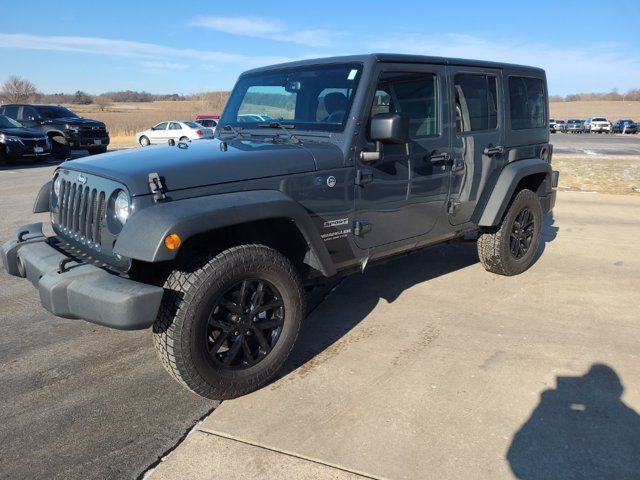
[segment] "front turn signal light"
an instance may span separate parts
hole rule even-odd
[[[168,235],[164,238],[164,243],[166,247],[170,250],[174,250],[178,249],[181,243],[181,239],[180,238],[177,234],[173,233]]]

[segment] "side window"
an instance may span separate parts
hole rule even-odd
[[[510,113],[511,125],[513,130],[540,128],[546,128],[545,120],[546,112],[546,100],[544,90],[544,85],[543,80],[536,78],[512,76],[509,80]]]
[[[438,135],[440,131],[439,116],[438,80],[436,74],[426,73],[384,72],[379,80],[371,111],[372,116],[381,113],[402,113],[408,116],[410,120],[410,137],[414,139],[424,137]]]
[[[153,126],[153,130],[166,130],[168,122],[164,122],[159,124],[157,124],[154,128]]]
[[[492,130],[497,128],[497,81],[495,76],[474,74],[457,74],[454,82],[455,92],[456,128],[459,133]]]
[[[26,121],[30,121],[35,120],[39,117],[38,113],[35,108],[29,106],[25,106],[22,110],[22,117],[20,120]]]
[[[171,122],[170,125],[169,129],[172,130],[181,130],[182,128],[180,124],[176,122]]]
[[[11,118],[16,119],[17,119],[18,115],[18,111],[19,107],[17,106],[5,106],[3,110],[3,114]]]

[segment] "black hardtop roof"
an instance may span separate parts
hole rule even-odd
[[[273,65],[257,68],[244,72],[243,75],[259,72],[281,69],[293,68],[305,66],[324,64],[343,63],[416,63],[478,67],[485,67],[502,69],[506,68],[522,70],[526,70],[541,75],[545,73],[543,69],[536,67],[505,63],[477,60],[430,56],[384,53],[374,53],[361,55],[343,56],[309,59]]]

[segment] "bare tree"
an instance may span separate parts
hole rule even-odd
[[[99,107],[100,111],[103,111],[110,106],[111,106],[112,102],[111,98],[103,94],[98,96],[94,98],[94,104],[95,104]]]
[[[11,76],[8,80],[3,83],[0,92],[0,96],[5,101],[13,103],[33,101],[37,94],[36,86],[29,80],[16,76]]]

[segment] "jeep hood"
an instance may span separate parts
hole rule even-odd
[[[227,151],[221,150],[220,140],[199,140],[187,143],[187,148],[165,145],[137,148],[112,152],[70,161],[63,164],[61,168],[102,176],[125,184],[132,195],[149,194],[148,173],[156,172],[162,179],[167,191],[177,190],[253,179],[309,172],[317,169],[316,157],[320,159],[323,165],[332,164],[340,167],[343,163],[342,152],[334,145],[279,143],[251,140],[235,140],[227,142]]]

